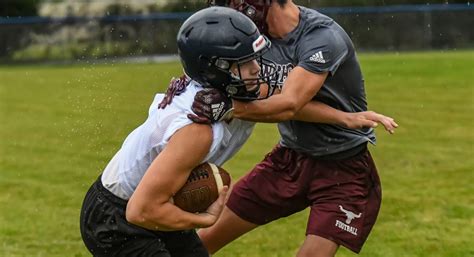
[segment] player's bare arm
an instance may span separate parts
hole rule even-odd
[[[340,111],[325,104],[317,101],[310,101],[294,116],[294,120],[338,125],[352,129],[360,129],[366,127],[370,127],[374,128],[378,126],[378,124],[382,124],[387,132],[393,134],[398,125],[393,118],[373,111],[369,111],[352,113]]]
[[[295,115],[293,119],[296,120],[308,122],[320,123],[337,125],[352,129],[360,129],[366,127],[370,127],[374,128],[381,124],[384,126],[385,130],[391,134],[393,134],[398,125],[393,118],[373,111],[355,112],[356,113],[345,112],[334,108],[324,103],[318,101],[312,100],[302,107]],[[267,95],[268,86],[260,88],[262,98]],[[274,94],[279,94],[280,90],[274,90]]]
[[[130,199],[127,206],[126,215],[127,220],[131,223],[148,229],[165,231],[190,229],[200,227],[207,227],[214,224],[223,207],[226,190],[222,193],[220,197],[214,204],[209,207],[208,212],[197,214],[190,213],[182,210],[170,202],[170,198],[184,185],[192,169],[201,163],[209,151],[212,141],[212,131],[210,126],[199,124],[190,124],[177,131],[171,138],[168,144],[165,148],[155,159],[152,163]]]
[[[277,122],[294,119],[296,113],[314,97],[322,86],[327,77],[327,73],[316,74],[308,71],[301,67],[296,67],[290,72],[288,77],[284,84],[281,94],[274,95],[264,100],[248,102],[233,101],[234,111],[234,117],[245,120],[264,122]]]
[[[286,81],[280,94],[274,95],[267,99],[258,101],[248,102],[244,102],[233,100],[234,113],[234,117],[246,120],[262,122],[277,122],[289,120],[297,120],[310,122],[340,125],[352,129],[359,129],[365,127],[371,127],[375,128],[381,123],[389,133],[393,134],[398,125],[393,118],[372,111],[352,113],[344,112],[331,107],[323,103],[311,100],[317,93],[324,83],[329,73],[316,74],[308,71],[301,67],[297,67],[290,72]]]
[[[380,124],[384,125],[385,130],[392,134],[398,126],[394,119],[388,116],[372,111],[357,112],[353,113],[341,111],[321,102],[312,100],[305,104],[292,118],[293,120],[338,125],[352,129],[358,129],[366,127],[376,128]],[[233,108],[231,99],[226,98],[220,91],[212,89],[206,92],[202,91],[197,95],[193,104],[193,110],[197,115],[188,115],[189,118],[198,123],[212,123],[219,120],[214,119],[210,106],[214,104],[223,104],[229,108]],[[276,113],[274,118],[275,122],[288,119],[284,113]],[[247,108],[246,111],[253,107],[250,103],[234,101],[234,103],[240,103],[242,108]],[[262,98],[266,97],[268,88],[265,86],[260,89]],[[274,90],[273,100],[275,95],[282,93],[278,90]],[[228,109],[223,109],[223,113],[229,113]],[[227,117],[222,114],[217,117]]]

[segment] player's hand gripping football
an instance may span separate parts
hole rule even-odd
[[[206,88],[196,93],[192,107],[192,111],[196,114],[188,114],[188,118],[192,120],[197,123],[209,124],[214,123],[219,121],[228,120],[232,118],[233,113],[233,109],[232,100],[227,96],[220,90],[213,88]]]
[[[226,202],[227,195],[229,188],[228,186],[224,186],[219,194],[219,196],[217,200],[209,206],[205,213],[200,213],[198,214],[206,217],[206,218],[208,226],[212,226],[217,220],[221,213],[225,205],[225,200]]]
[[[386,130],[391,134],[393,134],[398,125],[393,118],[371,111],[364,111],[366,112],[348,113],[347,118],[344,123],[345,127],[353,129],[359,129],[365,127],[370,127],[374,128],[378,126],[378,124],[382,124]]]

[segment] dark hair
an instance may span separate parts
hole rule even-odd
[[[277,0],[278,4],[282,7],[289,1],[287,0]]]

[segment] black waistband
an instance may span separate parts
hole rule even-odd
[[[320,160],[341,160],[350,158],[355,156],[366,151],[367,151],[367,143],[364,143],[350,149],[344,151],[326,155],[313,157],[314,158]]]
[[[101,177],[100,175],[94,184],[94,188],[99,192],[106,198],[113,203],[121,207],[126,208],[128,201],[127,201],[116,196],[104,187],[101,181]]]

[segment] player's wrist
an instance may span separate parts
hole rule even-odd
[[[218,121],[229,121],[233,119],[234,115],[234,109],[231,104],[231,107],[222,114]]]
[[[250,103],[248,102],[243,102],[236,100],[232,99],[233,114],[233,118],[242,118],[244,114],[244,113],[242,110],[248,109],[246,110],[249,111],[248,107],[247,109],[245,105],[246,104]]]
[[[196,214],[199,216],[199,221],[196,227],[199,228],[204,228],[212,226],[217,220],[218,216],[205,212],[204,213],[200,213]]]
[[[335,115],[336,124],[342,126],[346,128],[351,128],[351,127],[353,123],[354,115],[351,113],[340,112]]]

